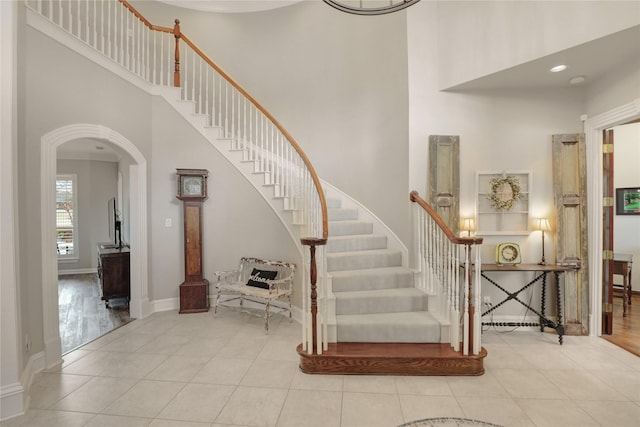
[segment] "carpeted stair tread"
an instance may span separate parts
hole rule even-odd
[[[334,292],[341,292],[365,290],[412,287],[414,286],[414,272],[408,268],[402,267],[388,267],[384,268],[379,268],[359,270],[345,270],[332,272],[332,287]]]
[[[359,251],[366,250],[383,249],[387,248],[387,239],[385,235],[371,234],[363,234],[365,235],[347,236],[333,236],[328,240],[326,248],[327,248],[327,252],[336,252]]]
[[[338,342],[386,342],[435,343],[440,342],[440,326],[438,322],[430,313],[422,311],[415,312],[385,313],[346,315],[337,315],[338,326],[337,331]]]
[[[363,291],[334,292],[336,299],[336,311],[337,315],[356,314],[379,313],[386,313],[412,311],[421,311],[427,309],[427,295],[421,290],[414,288],[398,288],[394,289],[383,289]]]
[[[402,263],[402,255],[400,251],[387,249],[380,249],[376,250],[356,251],[347,252],[331,253],[327,253],[327,271],[331,272],[336,271],[387,267],[400,266]]]

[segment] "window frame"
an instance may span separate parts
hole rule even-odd
[[[72,234],[72,241],[73,253],[69,254],[65,253],[60,253],[59,247],[57,246],[58,255],[58,260],[62,262],[75,262],[79,260],[78,231],[78,207],[77,198],[78,200],[77,174],[56,174],[56,188],[55,192],[56,196],[56,204],[55,208],[56,216],[56,241],[58,244],[58,238],[57,234],[59,229],[57,216],[58,210],[58,188],[57,190],[58,181],[66,180],[71,181],[72,191],[71,199],[72,207],[72,216],[71,220]]]

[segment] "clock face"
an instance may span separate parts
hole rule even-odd
[[[186,176],[182,178],[182,197],[203,197],[203,177],[197,176]]]
[[[508,245],[502,248],[502,255],[505,260],[510,262],[514,261],[517,257],[517,251],[515,247],[511,245]]]
[[[497,246],[496,251],[496,264],[519,264],[521,260],[519,245],[514,243],[502,243]]]

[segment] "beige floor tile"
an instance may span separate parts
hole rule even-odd
[[[592,401],[577,401],[578,406],[582,408],[587,413],[603,426],[628,427],[637,427],[640,423],[640,405],[633,402],[606,402],[594,405]]]
[[[138,349],[137,352],[144,353],[149,353],[171,355],[175,354],[181,347],[190,342],[194,338],[175,335],[161,335],[156,337]]]
[[[156,335],[148,334],[141,334],[133,331],[132,333],[123,335],[109,343],[101,347],[99,351],[120,352],[134,352],[157,337]]]
[[[210,423],[206,423],[186,421],[168,420],[158,419],[154,419],[148,427],[210,427],[211,425]],[[225,425],[224,427],[233,427],[235,426]],[[213,427],[217,426],[214,423]]]
[[[360,375],[348,375],[344,377],[343,391],[348,392],[360,392],[364,393],[368,392],[375,393],[386,393],[393,394],[397,393],[397,389],[395,380],[393,376]]]
[[[333,391],[321,391],[291,390],[288,394],[277,424],[278,427],[340,427],[341,417],[342,393]]]
[[[282,360],[268,360],[256,359],[252,366],[248,370],[239,384],[244,386],[265,387],[284,388],[289,389],[294,375],[298,368],[298,362]]]
[[[98,415],[86,424],[86,427],[115,427],[113,426],[122,427],[148,427],[153,420],[149,418],[129,417],[106,415],[102,415]]]
[[[175,420],[205,422],[211,423],[215,420],[233,392],[235,388],[233,386],[202,384],[187,384],[161,412],[157,418]]]
[[[608,370],[610,371],[589,371],[610,387],[611,387],[618,391],[629,399],[637,403],[640,403],[640,371],[630,370],[620,370],[614,371]]]
[[[223,358],[243,358],[254,359],[259,355],[267,341],[268,337],[263,334],[261,335],[250,337],[239,335],[232,337],[225,345],[216,356]]]
[[[185,356],[175,355],[168,358],[146,376],[145,379],[185,382],[190,381],[211,359],[209,356]]]
[[[103,369],[99,374],[103,376],[109,376],[123,378],[135,378],[139,379],[143,378],[156,368],[168,358],[168,355],[156,354],[134,353],[119,353],[113,352],[108,358],[104,360],[104,365]]]
[[[91,414],[74,412],[56,411],[48,410],[32,409],[27,414],[4,421],[0,424],[3,427],[78,427],[83,426],[93,418],[96,414]]]
[[[475,397],[458,397],[457,400],[466,418],[488,422],[507,427],[535,427],[535,425],[515,401],[509,398]]]
[[[129,379],[102,377],[94,377],[84,385],[68,395],[52,407],[53,409],[69,411],[95,413],[99,413],[120,396],[133,387],[137,382],[137,380]]]
[[[327,391],[343,391],[344,376],[340,375],[316,375],[306,374],[299,370],[297,370],[294,375],[291,385],[291,389]]]
[[[225,337],[211,338],[193,338],[187,343],[182,346],[175,354],[178,355],[185,355],[189,356],[193,355],[215,357],[229,340],[230,336]]]
[[[473,396],[496,397],[509,397],[509,394],[505,388],[491,372],[487,371],[484,375],[480,376],[466,377],[448,377],[447,381],[452,391],[455,396]]]
[[[507,369],[499,369],[491,371],[507,391],[511,397],[516,398],[547,399],[567,399],[567,396],[539,371],[530,369],[525,370]]]
[[[152,418],[157,416],[176,395],[184,388],[185,384],[174,382],[142,380],[129,390],[123,394],[105,409],[102,413],[116,415],[146,417]]]
[[[464,414],[455,397],[443,396],[402,395],[399,396],[404,422],[406,422],[428,418],[449,417],[463,417]]]
[[[275,426],[287,395],[287,390],[271,388],[241,387],[237,388],[225,406],[215,422],[222,424],[234,424],[244,426]]]
[[[543,371],[542,373],[566,395],[571,399],[576,400],[629,400],[625,396],[601,380],[589,371],[582,370],[578,371]]]
[[[212,358],[196,375],[193,379],[192,382],[229,385],[238,385],[253,363],[252,359],[240,359]]]
[[[440,377],[418,376],[399,376],[395,378],[397,393],[402,394],[429,395],[436,396],[452,396],[453,394],[448,382],[446,378]]]
[[[41,373],[35,376],[29,391],[31,399],[30,408],[44,409],[48,408],[92,379],[92,377],[88,376],[56,373]]]
[[[363,393],[343,392],[343,401],[341,423],[342,427],[379,427],[397,426],[403,422],[402,412],[397,394]]]
[[[281,360],[299,362],[300,357],[296,350],[296,348],[299,342],[293,338],[281,337],[269,337],[269,339],[258,356],[257,357],[258,359]]]
[[[528,399],[515,399],[516,403],[520,406],[530,419],[539,427],[587,427],[600,425],[589,414],[578,406],[575,402],[568,400]]]

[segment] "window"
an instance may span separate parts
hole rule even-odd
[[[78,258],[77,249],[77,220],[76,197],[77,190],[76,183],[76,175],[58,175],[56,179],[56,219],[57,249],[59,258]]]

